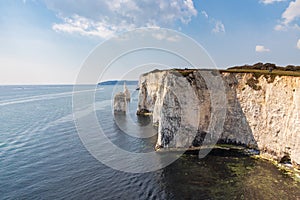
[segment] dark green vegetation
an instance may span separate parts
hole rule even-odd
[[[258,64],[251,65],[237,66],[229,68],[226,70],[220,70],[220,72],[239,73],[253,73],[255,77],[257,77],[261,75],[269,75],[271,80],[274,80],[276,76],[291,76],[300,77],[300,66],[297,66],[289,65],[285,67],[277,66],[275,64],[267,63],[266,64],[260,63],[256,63]]]
[[[271,72],[268,71],[270,70],[263,70],[245,69],[229,69],[225,70],[220,70],[221,73],[225,72],[232,73],[254,73],[262,75],[272,75],[276,77],[277,76],[289,76],[300,77],[300,71],[290,71],[274,70]]]
[[[276,65],[271,63],[266,63],[264,64],[260,62],[253,65],[236,66],[228,69],[245,69],[262,70],[270,70],[287,71],[299,71],[300,73],[300,66],[289,65],[285,67],[277,66]]]
[[[255,83],[255,80],[259,78],[259,77],[263,75],[271,82],[269,83],[273,82],[276,76],[289,76],[300,77],[300,66],[289,65],[285,67],[278,66],[274,64],[268,63],[257,63],[253,65],[247,65],[231,67],[227,69],[222,70],[213,70],[222,73],[228,72],[229,73],[251,73],[255,76],[254,80],[250,80],[249,85],[253,85],[251,82]],[[206,71],[204,70],[212,71],[212,69],[190,69],[187,68],[183,69],[172,69],[171,71],[177,72],[181,74],[182,76],[186,77],[190,74],[197,70]],[[166,70],[159,70],[157,69],[150,72],[143,74],[146,75],[150,73],[153,73],[165,71]]]
[[[181,75],[185,77],[190,76],[188,75],[192,73],[196,70],[194,69],[175,69],[175,71],[180,73]]]

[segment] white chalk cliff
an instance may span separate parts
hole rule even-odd
[[[159,71],[158,70],[140,76],[139,86],[140,90],[139,93],[138,114],[152,113],[153,117],[153,123],[158,126],[158,134],[157,147],[162,148],[170,147],[175,148],[187,148],[216,142],[221,143],[242,145],[260,150],[261,154],[279,161],[285,158],[289,158],[296,168],[300,166],[300,77],[267,75],[260,75],[249,73],[219,73],[218,71],[196,70],[171,70]]]

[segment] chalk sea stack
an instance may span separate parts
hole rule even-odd
[[[124,82],[124,93],[126,98],[126,102],[127,100],[129,102],[131,99],[130,93],[126,85],[126,82]]]
[[[120,93],[115,94],[114,99],[114,112],[117,113],[126,113],[127,109],[127,105],[130,101],[131,98],[130,93],[126,85],[126,82],[124,82],[124,84],[123,88],[124,88],[123,92],[118,92]]]
[[[126,113],[127,108],[127,104],[126,97],[125,93],[121,92],[117,93],[114,97],[114,112],[117,113]]]

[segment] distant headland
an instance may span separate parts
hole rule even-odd
[[[112,80],[110,81],[106,81],[98,83],[98,85],[103,85],[101,86],[108,85],[124,85],[124,83],[127,85],[136,85],[134,86],[138,85],[138,81],[134,80]]]

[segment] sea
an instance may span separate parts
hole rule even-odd
[[[187,153],[180,156],[176,161],[165,167],[157,170],[144,173],[135,173],[120,171],[104,164],[93,156],[85,146],[79,136],[74,118],[72,97],[73,85],[46,85],[36,86],[20,85],[18,86],[0,86],[0,199],[101,199],[208,199],[300,199],[300,183],[294,179],[285,171],[281,170],[268,161],[250,157],[237,150],[219,149],[214,149],[204,158],[200,159],[197,154]],[[156,136],[141,139],[126,134],[116,125],[115,116],[112,111],[112,92],[122,91],[122,86],[106,85],[96,87],[95,97],[97,118],[108,138],[117,146],[127,151],[138,152],[146,152],[153,151],[156,140]],[[131,127],[139,132],[141,126],[151,123],[150,117],[139,118],[135,115],[138,99],[138,92],[135,85],[127,85],[132,95],[125,119],[122,123],[136,122],[137,126]],[[155,133],[156,129],[154,127],[146,130]]]

